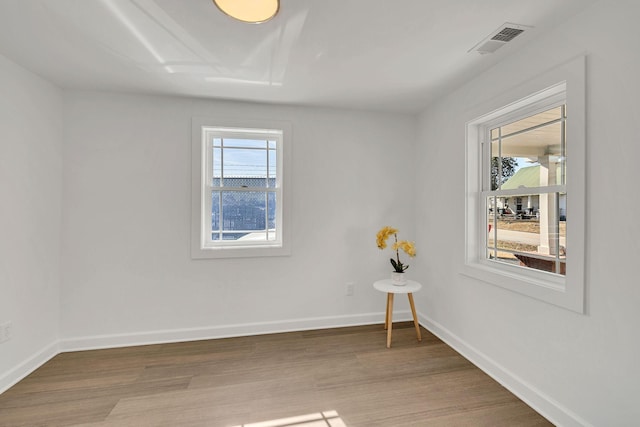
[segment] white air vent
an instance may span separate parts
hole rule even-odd
[[[494,52],[505,44],[509,42],[526,30],[533,27],[510,23],[505,23],[500,27],[468,51],[468,52],[475,51],[479,52],[481,54],[493,53]]]

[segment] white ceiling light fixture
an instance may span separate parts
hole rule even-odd
[[[213,3],[224,13],[233,18],[246,23],[262,23],[270,20],[279,12],[279,0],[213,0]]]

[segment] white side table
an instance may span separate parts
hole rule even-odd
[[[420,327],[418,321],[414,304],[413,293],[418,291],[423,287],[420,283],[408,279],[405,285],[394,285],[390,279],[384,279],[374,282],[373,286],[376,290],[387,293],[387,302],[386,309],[385,328],[387,331],[387,348],[391,348],[392,328],[392,319],[394,295],[397,294],[407,294],[409,301],[412,313],[418,341],[421,341]]]

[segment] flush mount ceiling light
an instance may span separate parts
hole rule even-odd
[[[213,0],[214,4],[224,13],[240,21],[250,23],[260,23],[268,21],[276,15],[279,9],[279,0]]]

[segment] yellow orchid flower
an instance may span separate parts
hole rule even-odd
[[[415,257],[416,255],[416,251],[415,244],[416,243],[405,240],[395,242],[392,247],[393,250],[397,250],[401,249],[411,257]]]
[[[416,256],[416,251],[415,242],[404,240],[398,241],[397,236],[398,230],[390,226],[386,226],[379,230],[376,236],[376,242],[379,249],[385,249],[387,246],[386,240],[393,234],[395,240],[391,248],[396,251],[396,259],[391,258],[391,264],[396,272],[404,272],[409,266],[401,263],[399,255],[399,250],[404,251],[408,256],[412,258]]]
[[[389,226],[384,226],[377,234],[376,239],[378,248],[383,249],[387,247],[386,240],[392,235],[397,234],[398,230],[394,228]]]

